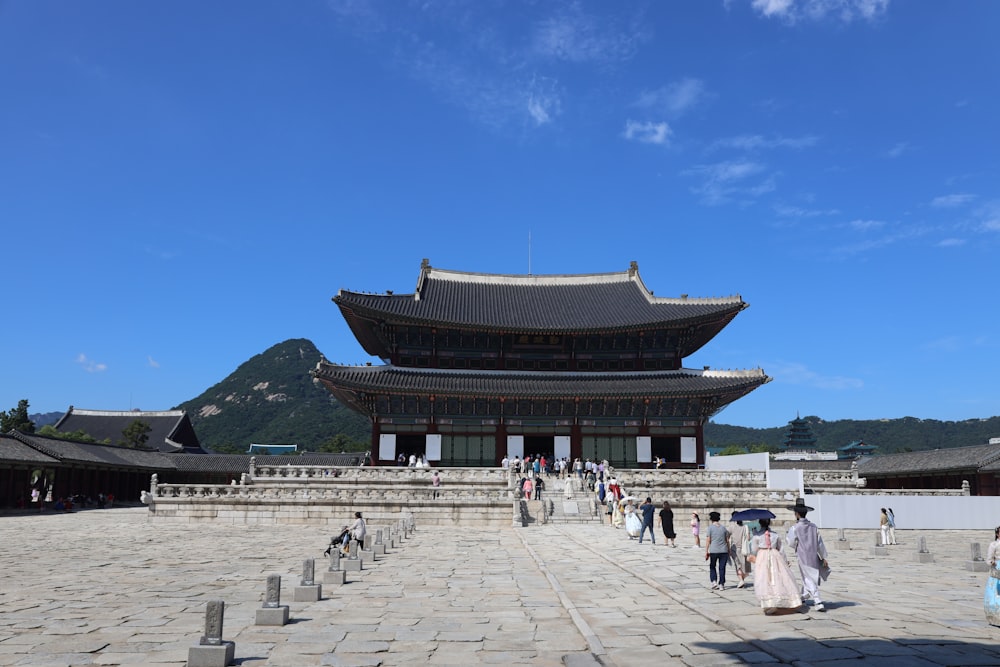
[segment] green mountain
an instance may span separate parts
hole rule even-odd
[[[367,419],[341,404],[323,387],[313,381],[310,373],[322,356],[311,340],[292,339],[276,345],[243,363],[229,376],[197,397],[174,407],[188,412],[201,444],[208,450],[246,452],[251,444],[297,444],[300,449],[366,451],[370,446],[370,425]],[[336,442],[330,441],[340,434]]]
[[[906,417],[898,419],[872,420],[848,420],[826,421],[815,415],[803,418],[810,424],[819,451],[831,451],[858,440],[878,448],[877,453],[893,453],[986,444],[991,437],[1000,437],[1000,417],[995,417],[954,422]],[[757,444],[764,444],[774,451],[780,451],[790,425],[763,429],[727,425],[711,422],[704,427],[706,446],[724,448],[731,445],[746,447]]]

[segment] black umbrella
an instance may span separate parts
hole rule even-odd
[[[775,514],[769,510],[765,509],[747,509],[742,511],[734,512],[731,517],[731,520],[736,521],[750,521],[764,519],[771,519],[776,518]]]

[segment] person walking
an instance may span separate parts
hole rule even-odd
[[[653,528],[653,523],[655,508],[652,502],[651,497],[647,497],[644,503],[640,505],[639,509],[642,516],[642,523],[639,538],[640,545],[648,528],[651,543],[655,545],[655,534]]]
[[[888,530],[889,544],[893,545],[897,544],[895,536],[895,521],[894,512],[890,506],[887,510],[888,526]]]
[[[525,478],[522,485],[522,489],[524,496],[525,500],[531,500],[532,496],[533,486],[531,478]]]
[[[431,482],[432,488],[432,496],[435,500],[439,497],[441,481],[440,480],[439,472],[435,470],[432,476]]]
[[[658,519],[665,539],[665,546],[676,548],[676,542],[675,544],[676,535],[673,522],[673,512],[668,501],[664,500],[662,508],[659,513]]]
[[[880,522],[881,542],[881,546],[887,546],[889,543],[889,521],[886,507],[881,509]]]
[[[826,610],[820,595],[820,582],[828,577],[829,571],[827,560],[827,551],[817,526],[806,518],[807,513],[814,508],[805,505],[803,498],[798,498],[795,505],[787,508],[795,513],[796,521],[789,529],[786,536],[786,544],[796,552],[802,583],[803,600],[810,598],[814,601],[813,610],[822,612]]]
[[[540,475],[535,481],[534,486],[534,500],[541,500],[542,498],[541,494],[544,489],[545,483]]]
[[[774,614],[780,609],[799,609],[802,605],[801,596],[790,567],[781,551],[782,543],[780,536],[770,529],[770,518],[759,519],[760,530],[756,531],[750,541],[750,553],[747,557],[753,563],[754,575],[754,592],[764,613],[768,615]]]
[[[748,537],[748,531],[741,520],[737,520],[734,527],[730,528],[730,532],[731,536],[729,557],[735,568],[739,581],[736,588],[744,588],[746,584],[747,563],[745,562],[745,558],[748,554],[744,549],[744,543]]]
[[[994,531],[995,540],[988,547],[986,559],[990,568],[984,594],[984,606],[987,622],[994,626],[1000,626],[1000,525]]]
[[[697,513],[692,512],[692,517],[690,523],[691,530],[694,541],[694,548],[701,548],[700,535],[700,519]]]
[[[719,523],[721,516],[719,512],[713,511],[709,514],[710,524],[706,532],[706,543],[705,560],[709,562],[709,569],[711,586],[712,590],[725,590],[726,572],[726,567],[729,555],[731,537],[729,531]]]

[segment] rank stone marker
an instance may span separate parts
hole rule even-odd
[[[206,613],[205,632],[198,645],[189,648],[187,667],[226,667],[233,663],[235,655],[235,642],[222,640],[223,621],[225,604],[221,599],[207,602]]]
[[[319,601],[322,596],[322,585],[315,582],[315,559],[306,559],[303,563],[303,572],[302,579],[299,586],[295,587],[293,593],[293,600],[297,602],[312,602]]]
[[[281,575],[277,574],[271,574],[267,578],[264,603],[261,609],[256,610],[256,617],[255,621],[257,625],[280,626],[287,624],[289,617],[289,606],[280,604]]]

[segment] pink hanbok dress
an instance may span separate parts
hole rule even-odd
[[[781,551],[781,537],[771,530],[756,532],[751,541],[751,551],[754,555],[753,567],[754,575],[753,588],[762,608],[767,613],[776,609],[795,609],[801,607],[802,603],[798,585],[790,568]]]

